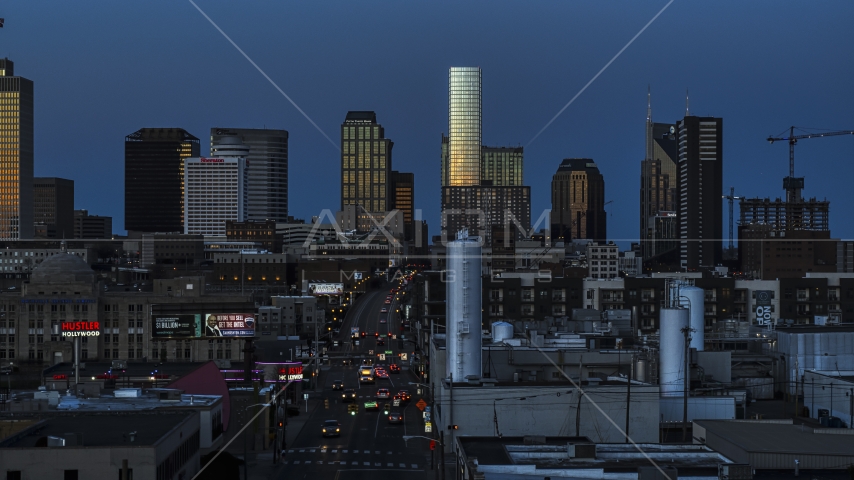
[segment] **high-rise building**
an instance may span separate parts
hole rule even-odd
[[[481,96],[481,71],[479,67],[452,67],[449,72],[449,132],[447,137],[442,134],[441,174],[442,178],[442,237],[445,241],[455,238],[460,230],[467,229],[469,235],[482,237],[487,245],[491,245],[493,226],[509,226],[515,239],[521,238],[529,233],[530,223],[530,188],[522,185],[522,147],[486,147],[481,144],[482,107]]]
[[[660,237],[668,232],[679,233],[672,229],[662,229],[662,220],[666,220],[670,212],[674,213],[678,211],[678,181],[677,172],[678,148],[675,132],[675,124],[657,123],[652,122],[651,106],[648,98],[648,107],[646,123],[646,153],[641,165],[640,214],[640,245],[644,259],[655,257],[676,247],[676,237]]]
[[[391,177],[392,199],[392,209],[400,210],[403,215],[403,219],[405,226],[405,240],[414,240],[414,174],[405,172],[391,171]]]
[[[341,170],[342,174],[341,191],[341,211],[348,205],[356,205],[361,212],[374,214],[389,211],[392,204],[392,194],[390,186],[393,141],[384,137],[384,128],[377,123],[375,111],[349,111],[341,128]]]
[[[125,228],[131,236],[135,232],[182,232],[184,217],[184,162],[186,158],[199,156],[199,139],[180,128],[143,128],[127,136],[125,140]]]
[[[480,185],[481,173],[481,135],[482,115],[481,92],[481,69],[477,67],[452,67],[449,72],[449,141],[448,186],[473,186]]]
[[[33,182],[34,202],[34,219],[35,237],[40,238],[74,238],[74,180],[51,177],[36,177]]]
[[[519,186],[523,185],[523,147],[494,147],[482,146],[481,151],[481,185],[504,186]]]
[[[695,270],[705,267],[715,267],[722,259],[722,143],[723,137],[722,118],[692,116],[688,115],[676,123],[676,134],[678,145],[678,161],[679,191],[678,214],[680,249],[680,265],[682,269]]]
[[[0,129],[0,240],[28,239],[33,237],[33,164],[34,138],[33,81],[14,75],[14,63],[6,57],[0,61],[0,115],[3,119]]]
[[[185,210],[184,233],[226,237],[226,221],[242,222],[246,220],[247,190],[246,158],[234,156],[224,156],[219,158],[189,158],[185,160]]]
[[[257,129],[213,127],[211,131],[211,157],[221,157],[219,145],[222,139],[228,137],[237,137],[249,150],[245,156],[246,160],[248,199],[247,210],[248,220],[273,220],[277,222],[286,222],[288,215],[288,131],[273,129]]]
[[[562,161],[553,178],[551,186],[552,203],[551,218],[551,234],[553,239],[562,239],[567,242],[579,239],[586,239],[601,241],[607,241],[605,202],[605,184],[603,176],[592,159],[578,158],[570,158]]]

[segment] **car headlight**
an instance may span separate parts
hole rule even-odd
[[[324,427],[323,432],[323,433],[327,433],[325,432],[327,431]]]
[[[336,432],[340,432],[340,429],[336,428]]]

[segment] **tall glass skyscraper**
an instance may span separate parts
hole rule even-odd
[[[481,155],[481,128],[482,118],[481,87],[481,69],[477,67],[452,67],[449,72],[449,149],[448,186],[473,186],[480,185]]]
[[[12,60],[0,59],[0,124],[0,240],[28,239],[33,237],[33,154],[34,150],[33,107],[33,81],[14,75],[14,66]]]

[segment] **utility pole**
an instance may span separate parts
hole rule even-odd
[[[688,405],[688,399],[690,375],[690,369],[689,346],[691,339],[690,333],[693,329],[689,326],[681,328],[685,339],[684,341],[685,369],[683,399],[683,413],[682,436],[682,441],[687,442],[687,425],[688,417],[687,413]]]
[[[629,437],[630,415],[631,393],[631,387],[633,374],[634,362],[634,356],[632,356],[630,366],[627,385],[627,395],[626,412],[625,435],[625,443],[629,443]]]

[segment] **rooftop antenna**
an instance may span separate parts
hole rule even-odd
[[[685,115],[688,116],[690,115],[689,110],[689,93],[687,87],[686,89],[686,110]]]
[[[648,101],[647,118],[647,122],[651,122],[651,88],[649,84],[648,87]]]

